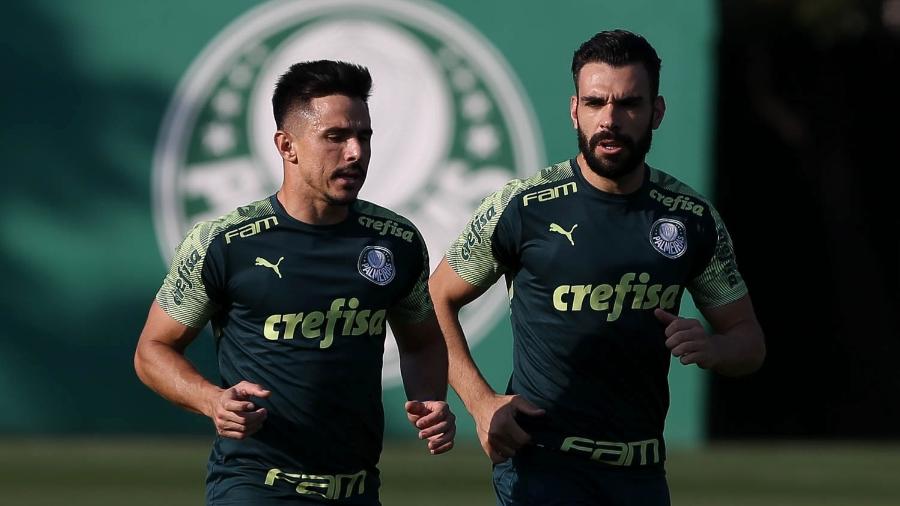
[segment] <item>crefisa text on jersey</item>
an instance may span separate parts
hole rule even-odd
[[[381,335],[384,331],[384,324],[386,317],[386,309],[359,309],[360,302],[356,297],[342,298],[333,299],[328,311],[318,310],[294,313],[274,314],[268,317],[264,323],[263,336],[269,341],[292,340],[299,327],[299,333],[305,339],[321,339],[317,345],[322,349],[329,348],[334,341],[336,328],[339,329],[339,336]]]
[[[616,285],[608,284],[568,284],[557,286],[552,295],[553,308],[560,312],[579,311],[586,307],[594,311],[607,312],[607,321],[611,322],[616,320],[621,316],[623,309],[630,307],[633,310],[646,310],[658,307],[667,310],[674,308],[679,300],[680,285],[665,286],[661,284],[650,284],[650,274],[645,272],[640,274],[632,273],[624,273]],[[632,302],[627,305],[626,298],[628,294],[632,295]],[[639,282],[633,283],[636,278]]]
[[[484,212],[475,217],[471,223],[466,237],[466,241],[462,249],[462,256],[464,260],[469,260],[471,253],[471,247],[482,242],[481,233],[487,225],[496,214],[495,207],[492,205]]]
[[[678,195],[674,198],[659,192],[655,189],[651,189],[649,193],[650,197],[666,206],[670,212],[678,209],[691,212],[698,216],[702,216],[706,207],[693,201],[690,197],[683,195]]]
[[[358,220],[359,224],[367,228],[373,229],[378,232],[383,236],[388,234],[401,238],[407,242],[412,242],[414,235],[412,230],[401,227],[400,224],[390,219],[382,221],[368,216],[360,216]]]
[[[190,275],[200,260],[201,256],[195,248],[188,257],[182,260],[179,265],[177,270],[179,278],[175,283],[175,289],[173,295],[174,302],[179,305],[183,302],[185,289],[193,289],[194,285],[190,279]]]

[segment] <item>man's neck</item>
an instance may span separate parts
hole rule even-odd
[[[591,169],[584,158],[583,154],[579,154],[576,159],[585,180],[595,188],[606,193],[627,195],[636,191],[642,186],[645,175],[645,165],[643,162],[637,167],[629,173],[618,179],[612,179],[604,177],[598,174]]]
[[[276,197],[289,216],[301,222],[312,225],[331,225],[339,223],[345,220],[349,212],[349,205],[337,205],[329,203],[321,199],[312,198],[283,184],[277,193]]]

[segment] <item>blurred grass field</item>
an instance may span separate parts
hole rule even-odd
[[[777,443],[719,444],[696,450],[672,450],[669,455],[668,474],[675,506],[807,506],[877,506],[900,505],[900,445],[890,444]],[[199,439],[56,439],[0,440],[0,505],[37,506],[176,505],[202,505],[205,464],[210,441]],[[387,506],[421,505],[436,506],[493,504],[488,463],[476,446],[460,446],[447,455],[436,457],[425,455],[420,444],[387,444],[382,459],[382,502]]]

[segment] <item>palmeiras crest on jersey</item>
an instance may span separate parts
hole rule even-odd
[[[251,10],[223,29],[199,54],[181,80],[169,106],[157,142],[154,162],[153,191],[155,226],[163,259],[168,262],[180,240],[195,222],[214,218],[274,192],[282,180],[282,164],[272,140],[275,129],[270,100],[277,78],[294,62],[332,58],[366,65],[373,75],[373,94],[369,102],[373,128],[372,155],[367,180],[359,196],[403,215],[416,224],[428,247],[432,271],[482,199],[512,178],[533,173],[544,166],[543,142],[530,105],[518,81],[499,52],[472,25],[442,6],[428,1],[393,0],[296,0],[267,2]],[[472,346],[489,333],[506,313],[508,299],[502,287],[496,287],[462,310],[461,319]],[[385,384],[399,382],[399,355],[392,335],[385,341]]]
[[[378,246],[367,246],[361,253],[358,262],[358,272],[365,278],[380,286],[386,285],[394,279],[396,271],[392,252],[386,248]]]
[[[650,230],[650,242],[657,251],[668,258],[674,259],[683,255],[687,248],[687,242],[684,224],[679,220],[668,218],[662,218],[653,223]]]

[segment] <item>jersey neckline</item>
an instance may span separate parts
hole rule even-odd
[[[597,188],[587,181],[583,174],[580,166],[577,162],[577,159],[574,157],[569,159],[570,168],[577,179],[586,189],[587,196],[613,202],[620,202],[625,203],[633,201],[637,199],[647,192],[647,189],[650,183],[650,166],[644,162],[644,177],[639,188],[632,192],[627,194],[619,194],[606,192]]]
[[[311,233],[326,234],[340,230],[348,224],[352,222],[352,217],[357,214],[355,201],[349,207],[347,217],[338,223],[323,225],[310,224],[299,220],[291,216],[286,210],[278,199],[276,193],[269,197],[270,202],[277,216],[284,219],[286,223],[290,223],[294,227]]]

